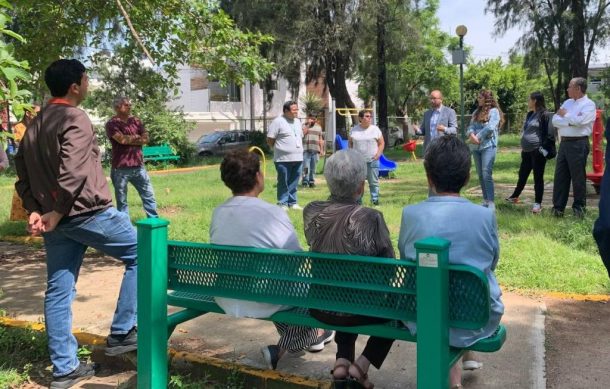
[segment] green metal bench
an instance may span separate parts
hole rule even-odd
[[[160,388],[167,387],[167,340],[177,325],[209,312],[225,313],[214,301],[215,296],[294,306],[292,310],[278,312],[267,320],[417,342],[417,382],[420,389],[447,389],[449,369],[467,349],[449,347],[449,327],[475,329],[485,326],[490,315],[488,279],[477,268],[448,264],[449,241],[430,237],[416,243],[418,262],[380,258],[227,246],[167,240],[167,221],[160,219],[147,219],[138,222],[138,388]],[[352,327],[329,326],[309,316],[308,307],[392,319],[389,323]],[[494,335],[471,346],[468,350],[491,352],[499,350],[506,339],[506,329],[501,324]],[[415,338],[402,324],[402,320],[417,321],[418,333]],[[168,305],[185,308],[168,316]]]
[[[181,158],[177,155],[176,155],[170,146],[166,144],[162,145],[156,146],[143,146],[142,149],[143,154],[143,158],[145,162],[152,161],[176,161]]]

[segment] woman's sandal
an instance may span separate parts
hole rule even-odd
[[[460,384],[456,384],[452,386],[451,385],[451,389],[461,389],[464,387]]]
[[[356,384],[358,388],[369,389],[373,389],[375,385],[368,380],[368,374],[364,372],[358,364],[354,362],[350,367],[351,369],[352,365],[358,373],[358,376],[354,376],[354,375],[350,373],[350,376],[352,380],[352,384]]]
[[[350,364],[348,360],[342,361],[336,361],[333,370],[331,370],[331,373],[333,381],[333,387],[336,389],[344,389],[348,387],[349,368]]]

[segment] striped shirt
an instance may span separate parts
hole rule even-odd
[[[304,151],[319,153],[320,151],[320,141],[324,140],[322,129],[317,123],[312,127],[307,129],[307,134],[303,138],[303,143]]]

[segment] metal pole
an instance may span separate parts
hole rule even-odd
[[[465,133],[464,114],[465,116],[464,109],[464,103],[463,80],[463,63],[460,63],[460,107],[461,111],[460,132],[461,136],[464,141],[465,137]],[[463,36],[460,36],[460,42],[459,40],[460,48],[463,56]]]

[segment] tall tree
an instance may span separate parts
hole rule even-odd
[[[28,60],[38,81],[47,64],[60,57],[75,56],[85,57],[101,49],[123,48],[122,54],[138,59],[146,55],[153,64],[166,75],[166,81],[171,83],[176,75],[176,67],[180,64],[188,64],[205,68],[221,81],[233,81],[241,84],[246,79],[256,81],[263,79],[272,69],[272,64],[259,55],[259,46],[271,41],[270,37],[257,33],[248,33],[238,30],[229,16],[218,8],[215,1],[197,0],[188,1],[176,0],[60,0],[20,0],[14,8],[14,29],[27,38],[27,42],[15,45],[17,54]]]
[[[588,69],[595,47],[606,42],[610,36],[610,15],[608,11],[610,0],[488,0],[486,11],[493,13],[496,18],[495,27],[497,33],[502,34],[512,27],[521,26],[525,31],[515,47],[524,51],[526,64],[532,70],[536,70],[542,65],[547,75],[547,80],[553,92],[553,98],[556,110],[565,96],[565,90],[571,78],[577,76],[586,77]]]

